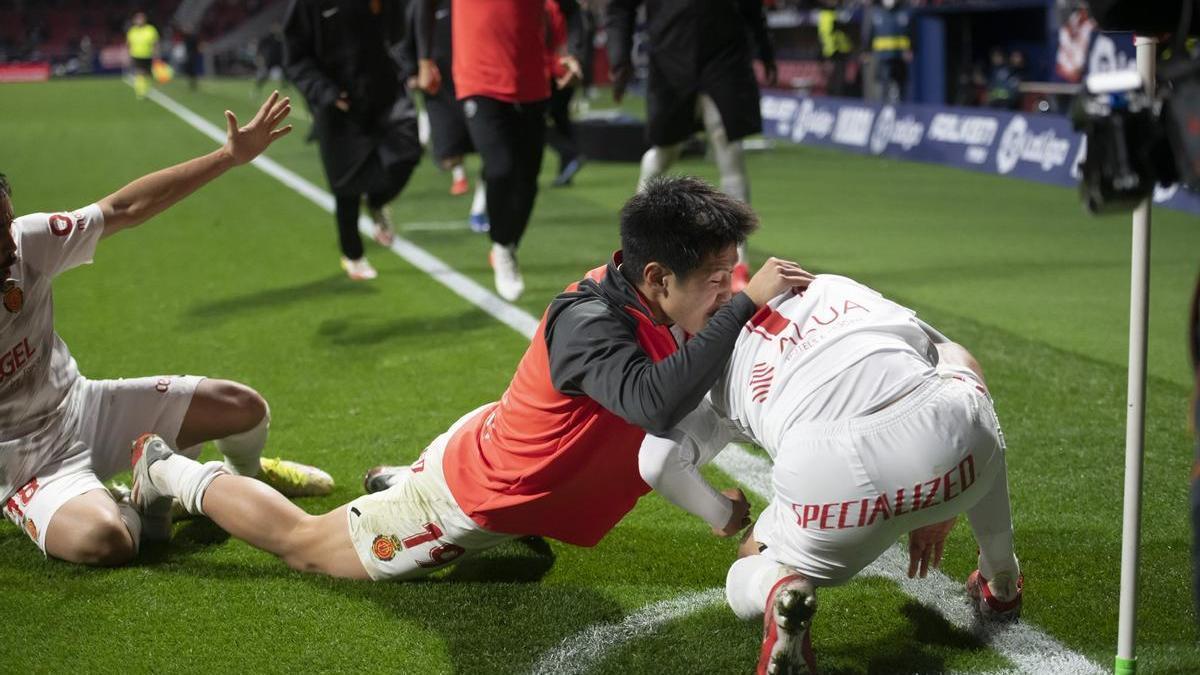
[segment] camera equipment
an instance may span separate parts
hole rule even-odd
[[[1085,133],[1088,144],[1087,156],[1081,166],[1081,195],[1088,210],[1094,212],[1129,210],[1151,195],[1156,183],[1164,185],[1180,182],[1192,189],[1200,189],[1200,62],[1189,53],[1187,36],[1200,28],[1194,0],[1181,0],[1147,3],[1136,0],[1093,0],[1090,4],[1095,18],[1105,30],[1132,30],[1149,35],[1173,31],[1173,40],[1161,65],[1157,99],[1148,95],[1142,77],[1131,71],[1090,75],[1071,109],[1075,128]]]

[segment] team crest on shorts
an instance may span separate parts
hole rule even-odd
[[[23,290],[17,285],[16,281],[10,279],[4,282],[0,290],[3,294],[3,303],[6,310],[10,313],[17,313],[23,308]]]
[[[385,562],[391,561],[395,556],[396,552],[399,547],[399,543],[396,537],[392,535],[378,535],[373,539],[372,550],[372,554],[379,560]]]
[[[26,517],[24,520],[24,527],[27,533],[36,544],[38,541],[38,530],[34,521],[30,518]]]

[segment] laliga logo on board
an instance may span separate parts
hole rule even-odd
[[[887,105],[882,108],[877,116],[874,129],[871,135],[869,145],[870,151],[874,154],[880,154],[886,150],[888,144],[891,139],[895,124],[896,113],[893,106]]]
[[[1010,173],[1021,160],[1039,165],[1044,172],[1065,164],[1070,151],[1071,139],[1059,138],[1051,128],[1040,134],[1034,134],[1029,131],[1028,123],[1022,115],[1016,115],[1006,128],[1001,137],[996,155],[997,169],[1002,174]]]
[[[870,138],[869,147],[873,154],[882,154],[890,143],[901,146],[906,152],[922,142],[924,135],[925,127],[913,115],[908,115],[903,118],[897,119],[895,108],[889,105],[883,107],[877,115],[874,128]]]
[[[867,147],[873,127],[875,113],[874,109],[858,106],[842,106],[837,113],[836,127],[833,132],[832,140],[836,143],[858,147]]]
[[[835,118],[832,112],[824,108],[817,108],[813,100],[806,98],[801,103],[791,129],[791,137],[794,142],[802,142],[806,136],[811,135],[816,138],[823,139],[829,135],[834,126]]]

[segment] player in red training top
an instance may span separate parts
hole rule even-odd
[[[806,286],[813,277],[793,263],[770,259],[742,292],[731,298],[730,285],[737,248],[758,221],[747,205],[694,178],[657,179],[627,203],[621,213],[622,251],[553,300],[502,399],[467,414],[431,443],[414,465],[368,473],[368,489],[381,489],[321,516],[311,516],[259,483],[223,473],[174,454],[151,435],[134,446],[134,481],[143,509],[174,495],[193,513],[203,513],[234,536],[275,554],[296,569],[352,578],[405,579],[419,577],[465,556],[521,535],[543,535],[581,546],[594,545],[650,490],[638,474],[638,450],[647,431],[664,433],[695,408],[722,371],[743,325],[764,302],[787,289]],[[745,521],[749,507],[743,500],[730,520]]]
[[[523,293],[524,285],[515,254],[530,219],[536,198],[545,137],[546,102],[551,94],[546,68],[547,17],[544,3],[530,0],[452,0],[453,77],[474,146],[482,156],[492,245],[490,256],[496,290],[506,300],[515,300]],[[567,72],[557,81],[561,87],[571,85],[581,77],[580,59],[584,49],[577,0],[550,0],[558,4],[567,25],[569,55],[560,58]]]

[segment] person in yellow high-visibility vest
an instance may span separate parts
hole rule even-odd
[[[880,96],[885,102],[896,103],[903,99],[908,77],[908,65],[912,58],[912,45],[909,35],[910,13],[900,5],[900,0],[879,0],[879,5],[872,9],[870,29],[870,46],[875,62],[875,76],[880,88]]]
[[[835,0],[824,0],[824,5],[818,12],[818,31],[827,78],[826,93],[833,96],[845,96],[846,80],[846,66],[849,56],[853,49],[853,44],[838,20],[838,12]]]
[[[159,34],[156,28],[147,22],[146,15],[142,12],[137,12],[132,19],[132,24],[127,33],[126,40],[134,74],[134,86],[136,95],[140,99],[146,97],[150,84],[150,78],[153,60],[156,54],[159,40]]]

